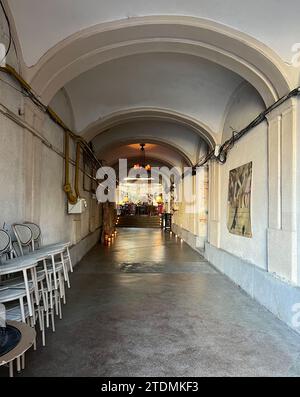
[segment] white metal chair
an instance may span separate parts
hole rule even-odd
[[[23,224],[14,224],[12,227],[14,233],[16,238],[17,243],[17,247],[16,251],[18,255],[18,256],[22,256],[34,250],[34,245],[32,233],[31,229],[27,226]]]
[[[30,228],[32,233],[32,237],[34,244],[34,249],[37,249],[42,246],[42,238],[41,231],[40,227],[36,224],[31,222],[25,222],[24,225]]]
[[[46,245],[44,246],[42,242],[42,235],[41,231],[40,226],[32,222],[25,222],[25,225],[31,229],[34,245],[34,249],[50,249],[62,247],[64,250],[63,249],[64,259],[65,263],[67,264],[69,268],[68,270],[72,272],[73,272],[73,269],[72,262],[69,250],[70,242],[62,242]]]
[[[8,232],[2,229],[0,229],[0,264],[2,261],[4,256],[6,260],[13,257],[13,250],[10,236]]]
[[[53,331],[55,331],[54,318],[53,314],[55,309],[56,314],[62,319],[62,315],[60,297],[65,303],[65,290],[63,281],[63,275],[64,271],[63,264],[56,260],[52,250],[45,250],[45,257],[51,257],[51,263],[46,263],[46,259],[43,260],[41,265],[37,268],[37,275],[40,282],[38,286],[40,296],[44,296],[46,293],[46,298],[43,302],[44,311],[46,315],[46,322],[48,328],[49,326],[49,308],[51,314]],[[32,230],[29,226],[22,224],[13,224],[13,230],[15,234],[18,246],[18,251],[22,257],[27,253],[34,253],[34,243]],[[55,254],[60,250],[55,250]],[[45,280],[45,286],[42,284]],[[35,301],[39,301],[37,297]]]

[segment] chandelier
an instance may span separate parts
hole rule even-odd
[[[146,153],[145,148],[146,144],[142,143],[140,145],[140,149],[142,153],[142,164],[138,163],[134,164],[134,169],[139,169],[144,168],[148,173],[151,169],[151,165],[146,163]]]

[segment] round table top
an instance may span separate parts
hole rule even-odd
[[[37,265],[38,259],[35,253],[32,253],[27,255],[15,258],[1,264],[0,265],[0,275],[5,275],[22,271],[22,270],[31,268]]]
[[[26,296],[26,291],[25,286],[19,285],[9,285],[7,286],[0,286],[0,303],[4,303],[11,302]],[[32,282],[30,282],[29,285],[29,290],[33,292],[34,287]]]
[[[24,323],[20,322],[11,321],[7,321],[7,325],[8,324],[16,328],[20,331],[21,335],[21,339],[17,346],[10,351],[6,354],[0,357],[0,366],[4,365],[10,362],[23,355],[33,344],[36,337],[36,331],[31,327]]]
[[[26,269],[29,269],[37,265],[38,262],[48,258],[50,254],[51,255],[56,255],[61,253],[70,243],[56,243],[42,247],[39,249],[26,255],[15,258],[1,264],[0,265],[0,276],[14,273],[19,272]]]

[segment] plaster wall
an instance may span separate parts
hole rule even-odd
[[[64,161],[62,157],[64,149],[64,132],[26,98],[20,94],[18,85],[9,77],[1,72],[0,92],[0,228],[5,223],[9,225],[18,222],[33,221],[39,224],[42,229],[43,240],[45,244],[62,240],[71,241],[73,245],[80,244],[76,249],[75,259],[81,257],[95,240],[101,221],[99,207],[89,193],[83,191],[83,174],[80,175],[80,184],[81,196],[86,198],[88,205],[87,211],[81,215],[67,215],[67,199],[63,191],[64,177]],[[65,118],[65,122],[72,126],[72,111],[63,92],[56,97],[55,107],[60,109],[60,116]],[[8,62],[18,70],[18,63],[15,54],[11,52]],[[52,150],[44,144],[28,129],[31,129],[54,148]],[[9,112],[17,121],[10,120],[4,113]],[[70,164],[73,185],[74,166]],[[71,144],[71,152],[74,160],[74,148]],[[24,123],[30,128],[23,129]]]
[[[235,145],[228,155],[225,165],[217,165],[220,173],[219,196],[220,213],[219,216],[219,248],[220,248],[262,268],[267,268],[267,239],[268,215],[268,124],[264,122],[252,130],[239,141]],[[250,162],[252,162],[252,177],[251,210],[252,238],[248,238],[232,234],[228,231],[227,224],[227,208],[229,171]],[[240,87],[232,98],[224,124],[223,141],[232,136],[232,130],[239,131],[243,128],[259,114],[265,108],[257,93],[250,85],[246,84]],[[216,199],[212,195],[210,198],[210,206],[212,201]]]

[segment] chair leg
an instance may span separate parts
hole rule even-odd
[[[32,316],[31,318],[33,322],[33,327],[35,326],[36,322],[36,315],[35,311],[34,304],[33,294],[31,294],[31,298],[33,310]]]
[[[43,285],[43,281],[42,280],[40,288],[42,296],[43,306],[45,310],[46,312],[48,308],[47,296],[46,298],[46,292]]]
[[[9,377],[12,377],[10,378],[14,377],[13,362],[12,360],[9,364]]]
[[[23,298],[22,296],[19,300],[21,315],[22,322],[26,323],[25,312],[24,307],[24,303]]]
[[[63,300],[63,303],[66,304],[66,292],[63,278],[61,272],[59,274],[60,283],[60,287],[61,295],[60,295]]]
[[[50,288],[48,289],[50,296],[50,309],[53,310],[53,295],[55,290],[54,289],[52,283],[51,275],[49,275],[50,283]]]
[[[60,298],[63,298],[64,294],[64,282],[63,277],[61,272],[58,273],[59,288]]]
[[[30,321],[30,326],[33,328],[35,328],[35,326],[33,318],[31,316]],[[35,337],[33,345],[34,351],[38,350],[37,349],[36,339]]]
[[[55,320],[54,313],[54,309],[52,309],[51,312],[51,316],[52,330],[54,332],[56,331],[55,326]]]
[[[41,309],[39,306],[37,309],[38,314],[38,318],[40,331],[42,331],[42,316]]]
[[[56,289],[58,288],[57,284],[56,269],[55,260],[54,255],[51,255],[52,265],[53,270],[54,284],[54,288]]]
[[[41,326],[42,330],[41,329],[42,333],[42,345],[45,346],[46,346],[45,328],[44,310],[42,310],[41,315],[41,322],[42,322]]]
[[[58,301],[59,299],[57,290],[54,291],[55,307],[55,313],[58,317],[59,312],[58,305]]]
[[[46,328],[49,328],[49,307],[47,307],[46,316]]]
[[[21,360],[22,370],[26,369],[25,368],[25,352],[21,357]]]
[[[20,373],[21,371],[21,361],[20,357],[17,357],[17,361],[16,359],[17,363],[17,372]]]
[[[67,253],[69,265],[71,273],[73,273],[73,269],[72,262],[69,250],[69,247],[67,247]]]
[[[61,301],[59,298],[59,318],[62,319],[62,310]]]
[[[61,254],[60,254],[63,267],[64,277],[64,278],[67,283],[69,289],[70,287],[70,283],[69,279],[67,266],[65,260],[64,261],[64,256],[62,252]]]

